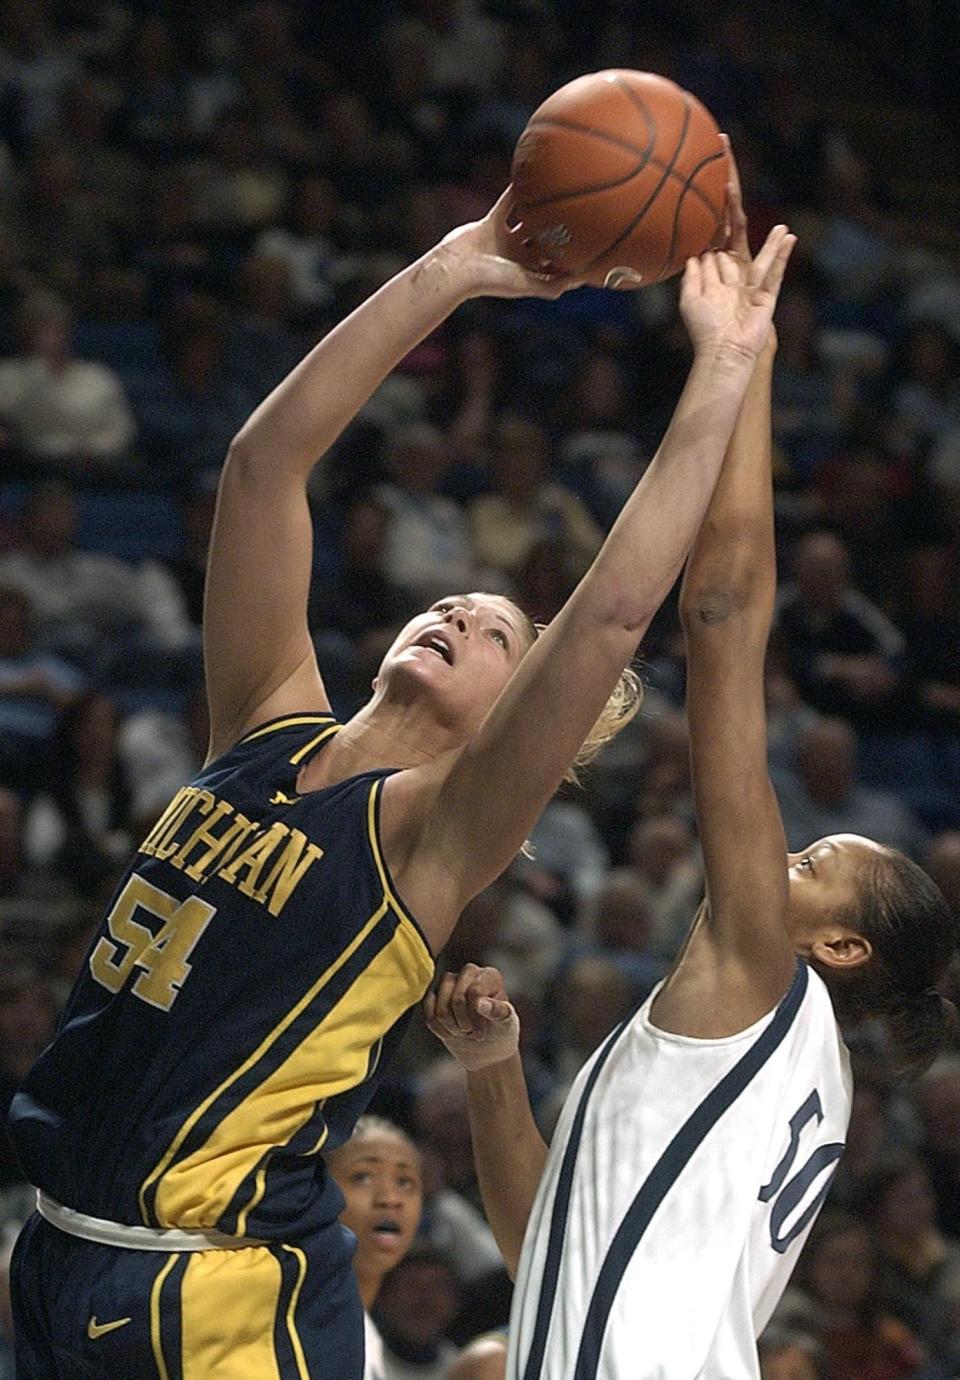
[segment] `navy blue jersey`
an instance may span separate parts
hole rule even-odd
[[[373,1092],[374,1077],[433,975],[433,959],[421,932],[394,892],[378,842],[379,797],[387,770],[367,772],[299,797],[295,781],[304,764],[340,727],[330,715],[303,714],[281,718],[250,733],[179,792],[133,857],[69,1000],[57,1036],[30,1072],[10,1108],[11,1135],[30,1180],[67,1207],[122,1223],[210,1229],[268,1240],[303,1235],[335,1220],[344,1201],[318,1156],[347,1137]]]

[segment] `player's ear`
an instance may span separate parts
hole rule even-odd
[[[815,939],[811,947],[811,955],[829,968],[838,969],[851,969],[859,967],[868,962],[872,956],[873,950],[871,943],[867,938],[852,931],[826,933]]]
[[[371,686],[372,690],[376,691],[378,687],[379,683],[379,676],[377,676],[372,679]]]

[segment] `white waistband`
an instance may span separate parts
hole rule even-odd
[[[39,1214],[63,1232],[96,1243],[128,1249],[167,1252],[218,1250],[235,1249],[267,1244],[255,1239],[229,1236],[214,1229],[186,1230],[171,1228],[158,1229],[140,1226],[132,1226],[94,1217],[60,1205],[39,1189],[36,1204]]]

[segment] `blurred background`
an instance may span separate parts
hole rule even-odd
[[[960,914],[960,116],[957,7],[946,0],[760,0],[698,6],[685,0],[338,0],[185,5],[116,0],[3,0],[0,28],[0,1107],[46,1042],[125,857],[206,752],[199,628],[205,557],[219,467],[232,434],[299,357],[357,302],[456,224],[484,213],[508,180],[512,148],[532,110],[563,80],[606,65],[655,69],[696,92],[734,139],[754,241],[783,219],[801,236],[780,305],[774,427],[781,588],[768,672],[770,758],[791,847],[845,829],[900,847],[927,867]],[[480,587],[508,592],[539,620],[557,611],[652,456],[684,378],[688,353],[672,282],[627,295],[583,289],[558,302],[472,302],[406,358],[315,472],[311,628],[335,708],[345,718],[365,699],[380,656],[408,614],[439,594]],[[688,781],[683,650],[670,600],[640,650],[646,707],[584,780],[550,805],[534,835],[534,853],[470,906],[443,962],[497,962],[520,1010],[530,1091],[546,1134],[581,1061],[666,971],[703,887]],[[853,1040],[859,1083],[848,1148],[829,1205],[764,1346],[764,1371],[855,1380],[960,1374],[960,1048],[910,1090],[891,1085],[883,1043],[867,1028]],[[460,1074],[429,1036],[415,1028],[376,1106],[409,1129],[426,1155],[425,1243],[393,1275],[379,1307],[390,1380],[440,1380],[460,1344],[507,1319],[510,1289],[479,1207]],[[6,1142],[0,1148],[0,1225],[9,1245],[30,1201]]]

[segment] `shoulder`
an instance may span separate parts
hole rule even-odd
[[[219,766],[229,757],[254,762],[280,760],[299,771],[314,754],[340,730],[341,725],[331,712],[305,710],[274,717],[249,727],[233,741],[210,755],[204,767],[204,773]]]

